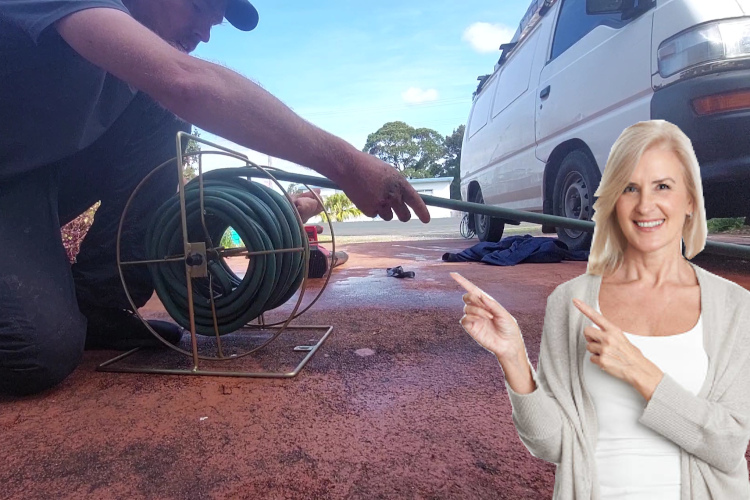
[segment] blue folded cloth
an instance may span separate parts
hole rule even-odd
[[[442,261],[456,262],[479,261],[494,265],[507,266],[515,265],[523,262],[528,263],[555,263],[563,260],[584,261],[588,260],[589,251],[570,251],[565,243],[555,238],[547,237],[535,237],[528,235],[507,237],[498,242],[481,242],[459,253],[445,253],[442,257]]]

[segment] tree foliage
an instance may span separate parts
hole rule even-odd
[[[451,186],[451,199],[460,199],[460,172],[461,150],[465,129],[463,124],[454,130],[452,134],[445,137],[444,143],[446,148],[445,161],[433,172],[433,176],[438,177],[454,177]]]
[[[324,207],[334,221],[339,222],[362,215],[362,212],[356,208],[349,198],[343,193],[335,193],[328,196],[323,200]]]
[[[445,155],[444,137],[438,132],[428,128],[415,128],[401,121],[387,122],[377,131],[369,135],[363,151],[373,155],[394,166],[408,178],[423,178],[430,177],[432,172],[443,159]]]
[[[387,123],[368,137],[363,151],[371,154],[394,166],[408,178],[450,177],[454,179],[451,185],[451,198],[460,200],[460,169],[461,149],[465,128],[464,124],[457,127],[451,135],[443,136],[433,129],[412,127],[403,122],[397,121]]]
[[[300,194],[306,190],[304,184],[300,183],[291,183],[287,186],[286,190],[289,195]]]
[[[183,157],[183,176],[186,182],[196,177],[198,173],[198,157],[196,154],[191,156]],[[196,153],[202,150],[200,144],[191,138],[188,142],[186,149],[185,154]],[[191,134],[197,137],[200,137],[200,131],[193,126]]]

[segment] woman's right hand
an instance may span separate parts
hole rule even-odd
[[[457,273],[450,273],[451,277],[461,285],[467,292],[463,295],[464,307],[464,315],[459,322],[466,332],[474,338],[476,342],[496,356],[502,363],[504,360],[513,361],[517,360],[520,354],[525,354],[525,347],[519,327],[514,317],[496,301],[481,289]]]

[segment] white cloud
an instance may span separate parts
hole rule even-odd
[[[415,87],[411,87],[401,94],[404,101],[409,104],[416,104],[438,100],[438,91],[435,89],[423,89]]]
[[[492,24],[484,22],[477,22],[470,25],[463,33],[463,40],[468,41],[475,50],[481,53],[487,53],[497,51],[501,44],[509,42],[515,33],[515,29],[501,24]]]

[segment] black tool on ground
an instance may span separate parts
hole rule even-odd
[[[416,274],[412,271],[404,271],[400,265],[396,267],[387,269],[387,274],[389,277],[404,278],[414,278]]]
[[[309,255],[308,278],[320,278],[324,276],[328,270],[330,259],[330,252],[326,249],[318,244],[317,234],[322,230],[322,226],[306,225],[305,230],[308,237],[310,250]]]

